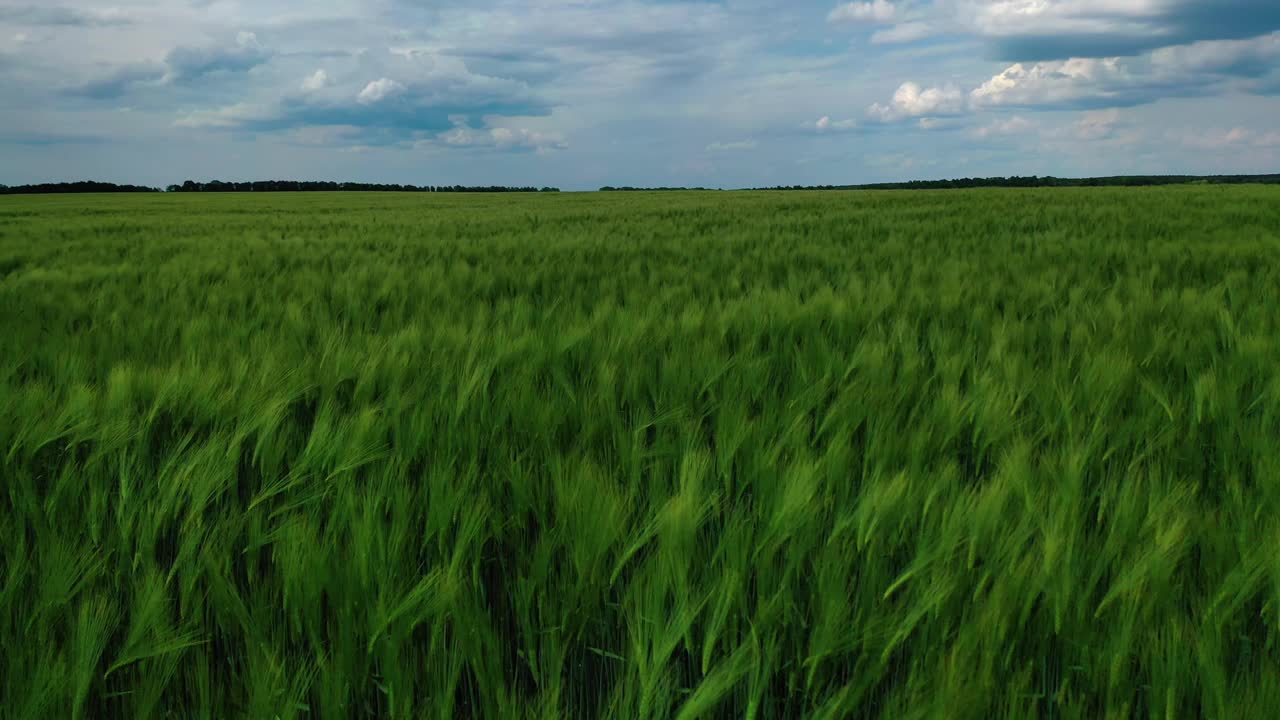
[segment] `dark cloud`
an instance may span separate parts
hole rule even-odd
[[[1032,62],[1047,61],[1078,57],[1090,58],[1134,55],[1166,45],[1166,41],[1149,36],[1135,37],[1116,36],[1107,34],[1077,35],[1045,35],[1031,34],[994,39],[988,53],[990,59],[1011,62]]]
[[[295,100],[285,103],[276,114],[268,117],[247,120],[235,125],[240,129],[267,132],[317,126],[336,126],[358,128],[369,136],[385,135],[401,140],[414,138],[417,133],[434,133],[454,128],[455,122],[451,119],[460,115],[493,116],[537,116],[550,114],[550,107],[541,104],[494,101],[467,103],[458,102],[433,104],[402,99],[398,99],[367,106],[358,104],[318,106]]]
[[[419,140],[458,127],[458,117],[529,117],[550,115],[553,106],[533,92],[527,84],[512,79],[474,73],[458,58],[444,55],[387,53],[365,56],[359,74],[346,73],[350,80],[330,85],[326,84],[255,105],[245,104],[191,114],[180,121],[183,126],[254,132],[281,132],[312,128],[341,128],[345,132],[336,136],[343,144],[377,145]]]
[[[220,73],[241,73],[246,72],[268,61],[272,56],[271,52],[259,45],[252,34],[242,33],[234,47],[179,47],[168,53],[163,64],[149,63],[129,65],[117,69],[107,75],[68,89],[67,94],[78,97],[101,100],[110,100],[122,97],[138,87],[147,84],[163,84],[178,85],[191,83],[201,78]]]
[[[108,75],[74,87],[67,91],[69,95],[98,100],[108,100],[120,98],[137,85],[152,82],[159,82],[165,75],[165,67],[153,64],[125,66]]]
[[[1280,97],[1280,72],[1277,72],[1258,83],[1253,89],[1254,94],[1272,97]]]
[[[258,43],[256,37],[248,33],[242,33],[235,46],[227,47],[179,47],[170,52],[165,60],[168,77],[172,82],[185,82],[216,73],[233,73],[246,72],[268,61],[272,54]]]
[[[423,143],[477,151],[525,152],[560,149],[566,146],[559,134],[547,134],[521,127],[509,127],[501,122],[502,118],[529,118],[549,114],[550,108],[542,104],[494,101],[481,103],[421,105],[408,98],[401,97],[371,105],[312,105],[300,99],[290,100],[278,107],[267,109],[236,106],[213,112],[198,113],[178,123],[188,127],[220,129],[240,137],[251,138],[265,133],[282,135],[285,142],[309,146],[362,147],[403,147]],[[499,122],[491,127],[473,127],[468,120],[481,117]]]
[[[352,57],[355,53],[345,50],[305,50],[301,51],[280,52],[276,54],[278,57],[323,59],[346,58]]]
[[[1174,23],[1189,40],[1245,39],[1280,30],[1280,3],[1275,0],[1181,0],[1172,16]]]
[[[440,52],[463,59],[474,72],[532,82],[564,81],[572,91],[634,90],[642,86],[671,89],[705,76],[723,63],[726,55],[751,36],[737,7],[731,13],[720,3],[698,2],[617,0],[607,3],[530,2],[528,6],[504,3],[467,11],[467,22],[439,22],[417,34],[429,46],[441,48]],[[455,21],[464,14],[453,10],[440,16],[448,21]]]
[[[1161,48],[1210,40],[1235,40],[1252,38],[1280,30],[1280,0],[1172,0],[1163,11],[1147,17],[1135,18],[1101,12],[1071,15],[1046,15],[1041,22],[1033,16],[1016,26],[984,35],[989,43],[989,55],[994,59],[1013,62],[1030,62],[1077,58],[1132,56]],[[1092,31],[1080,32],[1070,20],[1088,19]],[[1059,7],[1070,8],[1068,0],[1056,0]],[[1105,29],[1110,23],[1115,30]]]
[[[528,83],[545,82],[555,78],[565,71],[562,61],[553,54],[544,50],[534,49],[529,50],[491,49],[477,48],[479,49],[446,49],[443,54],[460,59],[474,72],[485,75],[509,78]]]

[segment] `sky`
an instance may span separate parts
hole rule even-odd
[[[428,184],[554,185],[568,190],[608,185],[740,187],[853,183],[1001,175],[1211,174],[1280,172],[1280,0],[453,0],[0,0],[0,184],[92,180],[161,185],[193,180],[299,179]]]

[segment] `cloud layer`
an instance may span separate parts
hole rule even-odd
[[[897,178],[899,173],[1052,172],[1261,169],[1279,161],[1271,117],[1280,116],[1280,3],[1267,0],[478,0],[460,5],[408,0],[356,4],[327,0],[201,0],[188,2],[59,0],[0,6],[0,151],[7,153],[0,183],[119,172],[122,180],[168,182],[170,174],[204,176],[229,168],[244,176],[299,174],[423,182],[516,181],[586,187],[603,184],[705,185],[823,183]]]

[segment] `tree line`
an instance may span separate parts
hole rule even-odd
[[[169,185],[163,192],[411,192],[492,193],[515,192],[560,192],[559,188],[549,187],[534,187],[441,185],[421,186],[398,184],[382,184],[338,182],[281,181],[227,182],[220,181],[196,182],[189,180],[180,185]],[[0,185],[0,194],[116,193],[157,193],[162,192],[159,188],[99,182],[73,182],[14,186]]]
[[[1118,176],[1083,178],[1061,178],[1049,176],[967,178],[924,181],[919,180],[903,182],[850,185],[788,186],[778,186],[755,189],[776,191],[797,190],[914,190],[1000,187],[1017,188],[1048,187],[1130,187],[1190,184],[1280,184],[1280,175],[1231,175],[1209,176],[1176,175],[1158,176]]]
[[[492,193],[515,192],[527,193],[540,192],[559,192],[559,188],[526,186],[483,186],[437,185],[420,186],[401,184],[386,184],[310,181],[258,181],[241,183],[216,181],[201,183],[188,180],[181,185],[172,185],[167,188],[168,192],[385,192],[415,192]]]
[[[783,185],[751,189],[772,191],[861,190],[925,190],[1000,187],[1020,188],[1043,187],[1128,187],[1188,184],[1280,184],[1280,174],[1262,175],[1227,175],[1205,176],[1182,175],[1144,176],[1118,176],[1083,178],[1062,178],[1047,176],[969,178],[846,185]],[[188,180],[180,185],[169,185],[164,192],[436,192],[450,193],[561,192],[556,187],[512,186],[413,185],[310,181],[196,182]],[[0,185],[0,195],[79,193],[159,193],[161,188],[88,181],[13,186]],[[603,186],[601,192],[658,192],[709,191],[703,187],[661,187]]]
[[[685,191],[709,191],[710,189],[703,187],[649,187],[651,188],[626,186],[619,187],[611,186],[604,186],[599,189],[600,192],[662,192]]]
[[[140,186],[87,181],[68,183],[57,183],[26,185],[11,187],[0,184],[0,194],[49,194],[72,193],[145,193],[160,192],[155,188]]]

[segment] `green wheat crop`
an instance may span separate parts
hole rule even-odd
[[[717,193],[511,196],[273,195],[3,198],[0,202],[0,718],[457,718],[888,718],[1272,718],[1280,707],[1280,189],[1178,188],[887,193]]]

